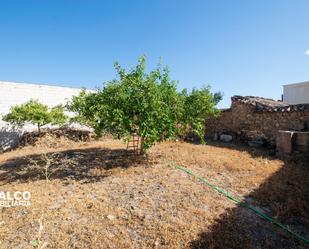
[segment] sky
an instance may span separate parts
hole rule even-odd
[[[179,89],[186,88],[191,89],[210,84],[213,91],[220,91],[225,94],[219,108],[230,107],[230,98],[234,95],[250,95],[277,99],[281,98],[283,84],[309,81],[309,0],[302,0],[225,0],[208,1],[190,0],[122,0],[107,1],[83,0],[36,0],[0,0],[0,80],[33,83],[40,83],[64,86],[93,88],[115,78],[114,61],[119,61],[122,66],[129,68],[135,66],[140,55],[146,55],[149,70],[155,68],[161,57],[164,65],[168,65],[171,71],[171,78],[179,82]]]

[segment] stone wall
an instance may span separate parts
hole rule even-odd
[[[275,145],[277,135],[279,130],[298,130],[296,131],[308,130],[309,126],[309,105],[287,105],[281,102],[275,103],[278,101],[261,102],[257,99],[252,100],[253,97],[242,97],[237,96],[232,98],[232,104],[230,109],[224,110],[223,109],[219,117],[208,120],[206,124],[206,136],[211,137],[223,134],[227,134],[232,135],[234,139],[246,141],[252,141],[259,140],[272,145]]]

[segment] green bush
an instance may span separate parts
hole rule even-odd
[[[67,122],[68,118],[64,112],[64,107],[61,105],[59,105],[49,109],[48,106],[41,103],[35,100],[31,100],[23,104],[12,106],[9,113],[3,116],[2,120],[8,122],[14,126],[21,127],[25,125],[26,123],[30,123],[37,126],[39,133],[42,126],[49,124],[56,125],[61,125]]]
[[[177,82],[170,80],[168,67],[162,69],[161,65],[148,73],[146,71],[146,62],[145,57],[141,57],[136,67],[128,71],[123,68],[116,61],[115,66],[118,77],[104,85],[102,89],[98,89],[95,93],[87,93],[83,90],[80,95],[72,98],[71,102],[67,104],[68,110],[76,113],[74,120],[93,127],[97,134],[100,135],[105,131],[110,133],[117,138],[129,138],[132,134],[136,134],[141,137],[142,143],[142,152],[144,152],[153,145],[156,141],[173,138],[186,132],[191,131],[203,140],[205,120],[209,117],[214,115],[218,112],[215,107],[222,97],[221,93],[212,94],[209,87],[205,87],[199,90],[194,90],[190,92],[184,90],[179,94],[177,90]]]

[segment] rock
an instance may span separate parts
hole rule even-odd
[[[257,140],[253,140],[255,141],[248,141],[248,145],[251,147],[259,147],[263,146],[264,142],[263,144],[263,141]]]
[[[111,220],[115,220],[115,216],[111,215],[107,215],[107,219]]]
[[[220,134],[220,140],[224,142],[231,142],[233,138],[231,135],[222,134],[221,136]]]
[[[219,140],[218,139],[218,133],[215,133],[213,139],[215,141]]]

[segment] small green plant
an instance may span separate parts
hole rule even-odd
[[[34,239],[30,241],[31,246],[36,247],[38,247],[39,243],[39,241]]]
[[[68,118],[64,112],[64,108],[62,105],[58,105],[52,108],[48,108],[48,106],[41,103],[35,100],[31,100],[21,105],[16,105],[11,107],[10,113],[4,115],[2,119],[16,127],[23,127],[26,123],[30,123],[37,126],[39,134],[41,130],[41,127],[48,124],[57,125],[61,125],[67,122]]]

